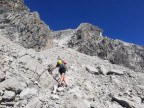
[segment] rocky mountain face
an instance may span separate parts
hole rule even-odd
[[[4,35],[12,41],[20,44],[24,47],[27,48],[31,48],[36,50],[37,51],[38,51],[49,48],[52,44],[52,40],[50,36],[50,29],[44,22],[40,20],[39,14],[36,12],[30,13],[28,8],[25,5],[23,0],[0,0],[0,30],[3,31]]]
[[[53,39],[58,41],[56,42],[59,44],[58,42],[62,42],[70,48],[76,49],[78,51],[85,54],[92,56],[97,56],[102,59],[107,60],[114,64],[117,64],[125,66],[136,71],[143,71],[144,69],[144,48],[141,46],[136,45],[129,43],[124,42],[120,40],[114,40],[109,38],[105,36],[104,38],[102,35],[103,31],[97,27],[90,24],[84,23],[82,23],[77,29],[73,30],[72,29],[70,33],[65,34],[66,31],[59,31],[59,35],[56,35],[57,38]],[[66,38],[68,38],[66,42],[65,42],[62,40]],[[53,34],[56,32],[52,33]],[[62,39],[60,38],[63,37]]]

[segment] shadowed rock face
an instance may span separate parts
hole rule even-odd
[[[24,4],[23,0],[0,0],[0,30],[2,30],[5,36],[9,38],[12,41],[20,44],[26,48],[32,48],[38,51],[49,48],[51,46],[52,42],[51,38],[49,36],[50,32],[50,28],[44,22],[40,20],[39,14],[36,12],[30,13],[29,10]]]

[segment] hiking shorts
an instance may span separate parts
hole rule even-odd
[[[60,69],[59,72],[61,74],[66,72],[66,69]]]

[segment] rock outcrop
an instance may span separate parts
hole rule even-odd
[[[40,20],[39,14],[36,12],[30,13],[28,8],[25,5],[23,0],[0,0],[0,30],[3,31],[3,35],[10,39],[12,41],[20,44],[24,47],[27,48],[31,48],[36,50],[37,51],[38,51],[49,48],[52,44],[52,40],[50,36],[50,30],[49,26],[47,26],[44,22]]]
[[[65,31],[61,31],[60,30],[59,35],[57,31],[55,34],[55,32],[51,33],[53,37],[55,37],[54,42],[58,41],[58,43],[64,42],[63,46],[64,45],[67,44],[68,47],[71,48],[75,49],[80,52],[91,56],[97,56],[102,59],[107,60],[114,64],[117,64],[125,66],[136,71],[143,71],[144,69],[144,48],[141,46],[136,45],[129,43],[124,42],[120,40],[114,40],[109,38],[105,36],[105,37],[102,36],[103,30],[97,27],[87,23],[82,23],[77,29],[73,30],[72,29],[69,33],[65,34],[66,30]],[[65,42],[62,40],[66,38],[69,37],[67,40],[67,42]],[[56,33],[58,34],[56,35],[55,35]],[[64,37],[63,38],[63,39],[60,38]],[[61,43],[60,45],[62,45]]]

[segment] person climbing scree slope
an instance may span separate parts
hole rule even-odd
[[[64,81],[66,87],[67,87],[66,78],[65,80],[65,75],[66,71],[68,71],[67,67],[67,63],[65,61],[59,60],[58,61],[56,65],[49,73],[52,74],[52,71],[58,67],[59,67],[59,72],[61,76],[61,77],[58,87],[61,87],[61,83]]]

